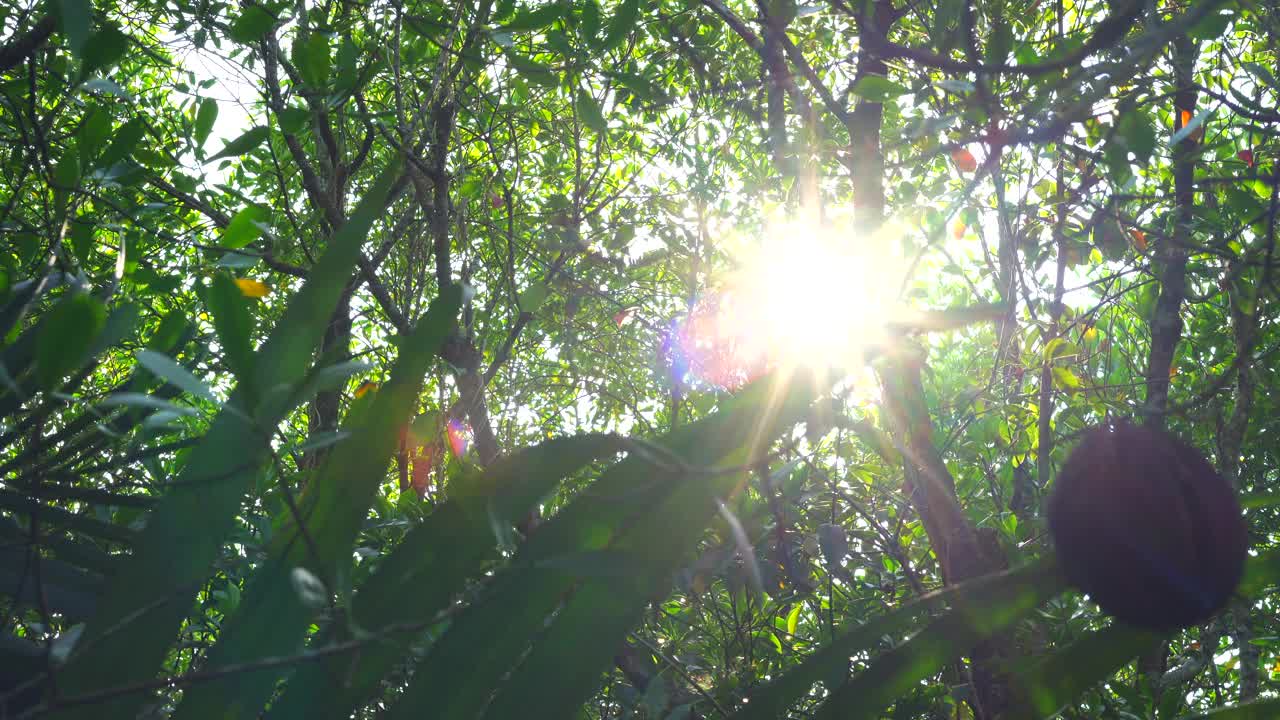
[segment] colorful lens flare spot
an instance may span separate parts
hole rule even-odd
[[[456,419],[450,419],[447,424],[446,433],[450,449],[454,456],[460,458],[466,454],[470,444],[471,430],[467,425]]]

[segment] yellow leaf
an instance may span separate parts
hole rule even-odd
[[[366,381],[361,383],[354,392],[354,398],[360,398],[371,391],[375,391],[378,387],[377,383]]]
[[[1090,326],[1083,334],[1084,339],[1089,342],[1094,342],[1097,338],[1099,333],[1096,327]]]
[[[237,278],[233,280],[244,296],[252,298],[261,298],[265,297],[271,293],[270,287],[265,284],[255,280],[243,278]]]
[[[1070,369],[1061,367],[1054,367],[1051,372],[1055,385],[1063,389],[1073,392],[1080,388],[1081,384],[1079,379]]]

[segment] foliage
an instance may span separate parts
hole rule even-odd
[[[995,0],[908,2],[525,0],[257,3],[56,0],[0,4],[0,239],[0,691],[6,713],[63,717],[533,717],[1252,718],[1276,714],[1277,456],[1273,444],[1277,216],[1280,212],[1280,83],[1275,76],[1280,16],[1268,3]],[[1167,427],[1203,451],[1245,499],[1252,557],[1231,609],[1198,628],[1155,636],[1109,620],[1059,576],[1042,509],[1057,470],[1083,430],[1116,416]],[[763,340],[778,362],[757,363],[694,332],[731,303],[724,280],[785,231],[766,295],[802,333]],[[810,240],[778,224],[796,216],[904,263],[840,278],[784,257]],[[852,338],[856,359],[827,351]]]

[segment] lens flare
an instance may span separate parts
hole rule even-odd
[[[736,388],[774,367],[852,370],[863,361],[866,351],[885,342],[884,326],[894,313],[903,264],[893,251],[898,245],[880,234],[860,239],[851,229],[791,220],[773,225],[762,242],[740,255],[736,269],[716,285],[717,289],[700,299],[682,322],[672,328],[664,350],[675,373],[686,373],[696,379],[727,389]]]
[[[446,433],[449,447],[454,456],[461,458],[466,454],[470,444],[471,430],[469,426],[462,422],[456,419],[450,419],[447,424]]]

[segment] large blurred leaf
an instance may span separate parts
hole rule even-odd
[[[138,362],[158,377],[179,389],[195,397],[217,404],[219,402],[208,386],[175,361],[160,353],[144,349],[137,352]]]
[[[963,584],[925,595],[885,614],[849,629],[828,643],[824,644],[789,671],[751,694],[751,701],[732,716],[734,720],[767,720],[782,716],[819,682],[825,682],[844,673],[848,667],[850,657],[875,648],[885,638],[903,634],[922,616],[946,607],[963,608],[976,607],[992,598],[1006,598],[1019,596],[1046,575],[1046,565],[1044,561],[1012,571],[979,578]]]
[[[1026,717],[1050,717],[1079,695],[1114,674],[1117,670],[1154,645],[1161,637],[1156,634],[1120,624],[1116,624],[1086,636],[1064,649],[1019,672],[1015,683],[1017,701]]]
[[[62,33],[66,36],[68,44],[73,53],[79,55],[83,54],[90,35],[90,31],[93,19],[93,6],[91,0],[56,0],[53,5]]]
[[[0,550],[0,595],[13,599],[25,607],[38,609],[44,606],[53,612],[60,613],[74,620],[85,618],[93,612],[102,581],[100,577],[74,567],[65,562],[35,555],[25,543],[6,543]]]
[[[996,633],[1006,630],[1033,610],[1065,589],[1065,583],[1053,565],[1038,565],[1031,568],[1015,582],[983,585],[970,596],[957,595],[955,605],[944,615],[927,626],[908,641],[872,661],[869,667],[846,684],[832,692],[817,714],[817,718],[879,718],[883,709],[922,680],[938,671]]]
[[[113,134],[112,141],[97,161],[99,167],[109,167],[126,158],[134,149],[146,134],[146,123],[140,118],[133,118],[117,129]]]
[[[1280,715],[1280,699],[1269,699],[1232,707],[1219,709],[1204,713],[1182,717],[1178,720],[1272,720]]]
[[[611,468],[588,490],[530,536],[508,567],[496,577],[483,597],[460,614],[416,672],[401,701],[391,710],[392,717],[472,718],[514,668],[518,674],[510,680],[518,693],[508,693],[499,708],[509,709],[513,702],[533,703],[549,717],[564,717],[599,682],[598,674],[654,592],[653,578],[670,569],[715,512],[715,495],[727,494],[738,480],[736,473],[685,476],[666,462],[687,463],[698,467],[713,466],[745,452],[761,452],[778,429],[798,420],[815,395],[812,385],[798,381],[784,394],[774,377],[754,383],[715,415],[673,433],[658,445],[673,457],[639,452]],[[639,562],[634,577],[587,583],[580,592],[588,592],[575,607],[585,624],[546,624],[549,616],[581,579],[572,571],[541,566],[549,559],[608,548],[620,539]],[[555,656],[550,668],[533,659],[516,666],[536,637],[543,640],[532,649],[537,657],[576,642],[571,652]],[[537,680],[542,672],[559,669],[552,683]],[[609,595],[604,607],[594,607],[607,586]],[[529,687],[538,687],[536,701],[522,694]]]
[[[89,351],[106,321],[106,308],[100,300],[87,293],[75,291],[60,300],[49,313],[42,323],[36,349],[37,372],[39,385],[45,389],[53,389],[69,373],[77,369],[88,359]]]
[[[311,647],[317,649],[352,640],[355,632],[378,633],[384,628],[428,623],[443,609],[466,580],[499,556],[500,535],[530,510],[562,480],[590,462],[616,454],[626,443],[612,435],[581,435],[554,439],[505,457],[478,476],[466,477],[451,492],[452,498],[407,534],[399,546],[381,562],[374,575],[358,590],[353,601],[352,628],[342,623],[328,629]],[[375,690],[382,677],[398,663],[416,638],[416,633],[401,631],[382,636],[356,654],[333,656],[300,669],[268,714],[270,720],[286,718],[346,717]],[[328,682],[331,677],[344,677],[345,683]]]
[[[349,417],[344,429],[351,439],[335,445],[311,480],[299,519],[288,513],[276,520],[277,527],[267,560],[256,570],[235,614],[225,621],[217,644],[208,653],[206,667],[221,668],[298,651],[315,610],[325,602],[314,603],[294,589],[295,568],[302,568],[332,588],[351,557],[355,536],[385,475],[385,469],[403,431],[418,408],[423,377],[452,330],[461,302],[461,288],[452,285],[433,303],[411,334],[400,343],[401,351],[389,381],[376,394],[366,412]],[[175,713],[176,718],[257,717],[284,668],[277,667],[236,674],[190,688]],[[228,709],[219,700],[234,693],[239,704]]]
[[[59,688],[67,697],[146,680],[156,672],[214,558],[231,528],[245,490],[257,475],[270,450],[266,435],[293,405],[288,395],[275,390],[285,388],[302,376],[352,270],[371,225],[382,213],[400,169],[392,166],[375,182],[348,221],[331,239],[325,253],[313,267],[306,283],[292,298],[254,364],[254,386],[267,390],[268,403],[238,389],[220,412],[149,519],[133,554],[110,582],[75,652],[59,676]],[[145,695],[123,695],[93,706],[69,708],[54,715],[61,717],[136,717]]]
[[[226,363],[241,383],[252,383],[254,361],[252,339],[254,320],[249,307],[249,303],[230,275],[224,272],[214,274],[206,300]]]

